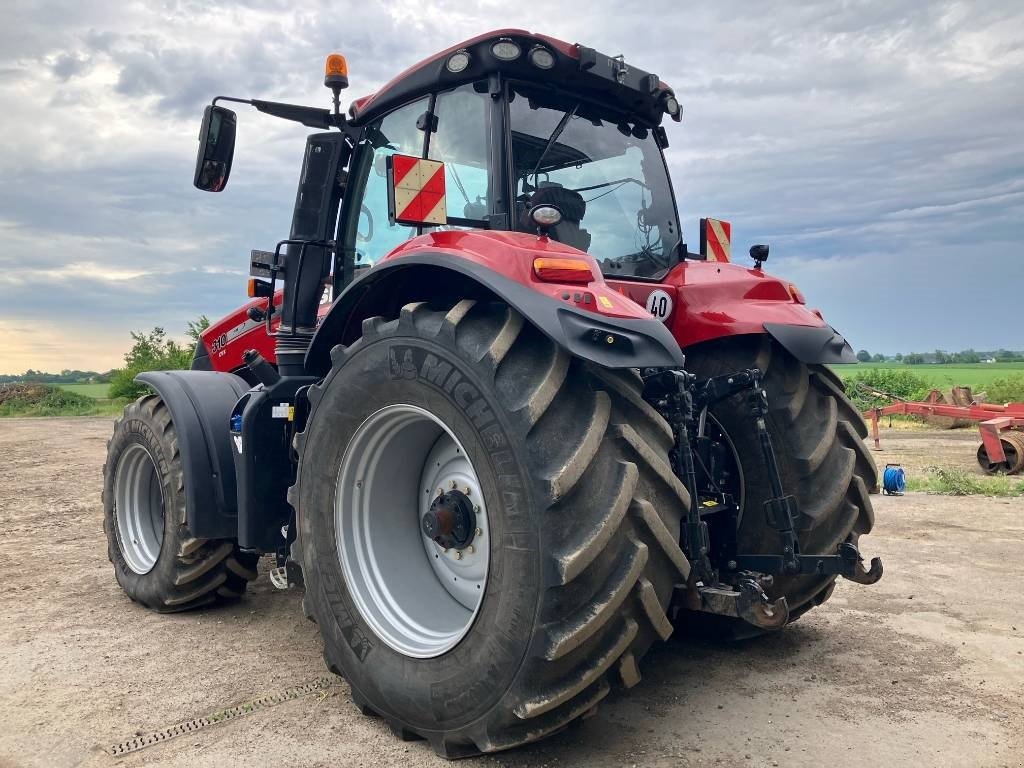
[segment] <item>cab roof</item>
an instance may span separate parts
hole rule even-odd
[[[431,92],[478,80],[499,72],[511,78],[558,85],[560,90],[601,102],[608,102],[645,123],[659,124],[665,111],[664,102],[675,94],[659,77],[625,64],[621,57],[608,57],[584,46],[520,29],[506,28],[488,32],[455,44],[406,69],[376,91],[353,101],[349,108],[350,123],[363,124],[407,102]],[[519,46],[520,54],[513,60],[501,60],[490,50],[499,41],[512,42]],[[554,64],[545,70],[535,65],[531,55],[539,47],[552,54]],[[453,72],[447,66],[449,59],[459,51],[468,54],[469,63],[462,71]]]

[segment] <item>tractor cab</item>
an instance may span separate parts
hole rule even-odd
[[[560,219],[545,228],[550,238],[595,256],[618,275],[664,275],[679,252],[679,226],[673,194],[661,150],[668,143],[660,123],[665,114],[678,118],[680,109],[671,90],[656,77],[587,48],[513,30],[493,33],[465,42],[411,68],[376,93],[353,102],[347,125],[361,127],[342,216],[346,247],[353,251],[356,268],[376,263],[398,245],[424,230],[400,221],[387,171],[389,157],[398,154],[443,162],[445,217],[437,227],[506,230],[537,234],[538,226],[529,213],[538,206],[556,209]]]

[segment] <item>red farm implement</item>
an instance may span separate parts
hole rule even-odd
[[[952,405],[942,402],[942,394],[933,389],[926,401],[899,401],[886,406],[864,411],[864,417],[870,421],[875,450],[880,450],[879,419],[886,415],[913,415],[926,417],[941,417],[978,423],[982,442],[978,449],[977,456],[979,464],[987,474],[1018,474],[1024,470],[1024,403],[1011,403],[1003,405],[973,402],[968,405]]]

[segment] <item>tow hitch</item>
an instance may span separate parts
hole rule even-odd
[[[692,564],[689,582],[676,588],[682,595],[682,605],[687,609],[740,618],[764,630],[779,629],[789,621],[789,607],[784,596],[773,601],[767,594],[776,575],[838,575],[864,585],[876,583],[884,573],[881,558],[873,558],[868,569],[855,543],[841,542],[834,553],[806,554],[801,551],[797,531],[806,527],[807,520],[799,512],[795,496],[786,494],[767,423],[768,401],[759,369],[749,369],[704,380],[679,369],[644,370],[645,397],[672,425],[677,444],[671,456],[674,471],[687,488],[692,501],[680,533],[681,546]],[[724,562],[713,563],[711,536],[701,508],[738,511],[734,501],[719,488],[701,489],[697,481],[692,432],[696,424],[696,416],[715,404],[748,390],[747,406],[755,427],[772,496],[763,504],[767,522],[778,534],[782,551],[772,554],[736,554],[735,542],[738,532],[733,525],[734,540],[725,544],[730,554]]]

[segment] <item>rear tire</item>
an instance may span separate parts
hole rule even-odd
[[[410,303],[396,320],[367,319],[359,342],[332,351],[333,368],[322,384],[310,389],[311,410],[305,431],[297,435],[298,475],[289,497],[298,515],[298,550],[306,582],[304,610],[321,628],[326,666],[347,678],[359,709],[385,718],[400,738],[428,738],[437,753],[450,758],[505,749],[542,738],[593,712],[615,683],[630,686],[639,681],[638,662],[654,640],[667,638],[672,630],[666,611],[675,585],[684,581],[688,566],[676,540],[689,497],[666,463],[673,436],[667,425],[640,397],[641,382],[634,372],[602,370],[571,357],[504,304],[463,300],[447,311]],[[343,573],[347,549],[338,547],[338,520],[347,519],[348,507],[336,508],[349,443],[370,420],[399,406],[429,412],[465,450],[486,504],[488,537],[474,543],[488,547],[489,565],[481,602],[465,633],[452,648],[422,658],[398,651],[363,613]],[[415,498],[422,494],[420,467],[396,465],[388,497],[409,483],[407,530],[395,524],[393,538],[376,544],[384,549],[407,534],[419,536]],[[377,493],[368,468],[363,493]],[[441,594],[436,608],[448,610]],[[423,606],[408,605],[410,616]]]
[[[856,544],[860,536],[870,532],[875,518],[868,490],[877,485],[877,468],[865,444],[868,429],[857,409],[846,396],[841,380],[824,365],[803,365],[768,336],[742,336],[709,343],[687,351],[687,370],[704,378],[755,367],[763,371],[770,411],[768,425],[786,492],[795,494],[799,511],[807,516],[808,529],[797,533],[804,554],[834,554],[839,543],[848,541]],[[744,501],[738,540],[741,553],[778,553],[782,549],[778,534],[768,525],[762,506],[771,494],[754,425],[747,414],[746,394],[740,394],[709,409],[734,444],[742,470]],[[792,620],[831,597],[836,576],[777,576],[768,596],[787,598]],[[764,633],[741,619],[686,613],[687,632],[738,639]]]
[[[107,445],[107,458],[104,468],[104,528],[108,541],[108,557],[114,565],[116,579],[131,599],[159,612],[175,612],[240,598],[250,580],[256,577],[257,555],[240,552],[232,540],[195,538],[186,524],[184,477],[177,436],[168,407],[158,395],[145,395],[126,407],[115,423],[114,432]]]

